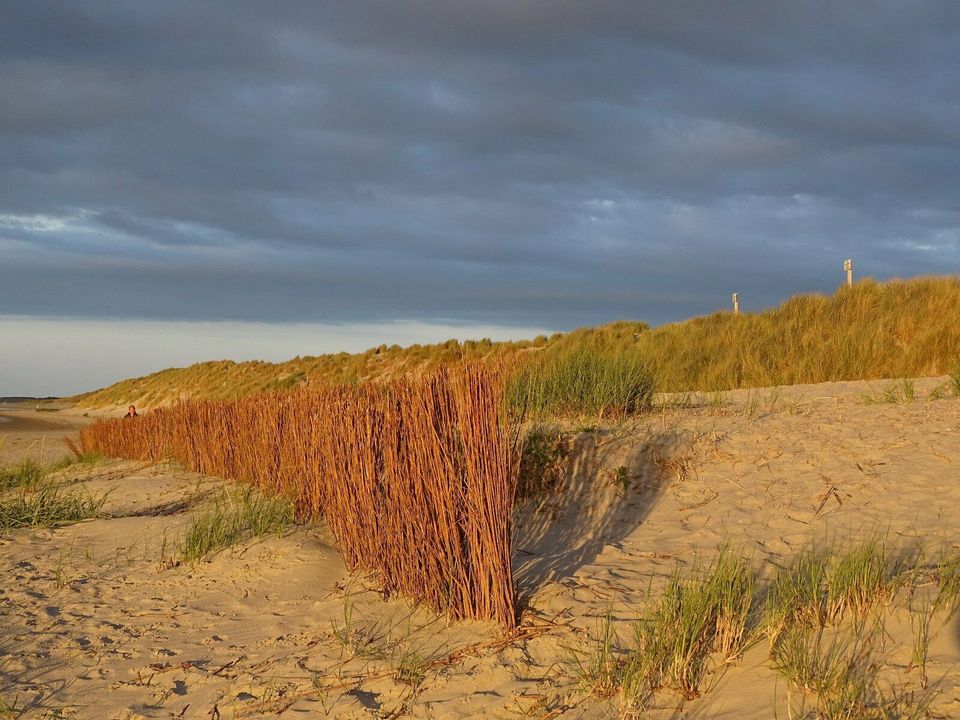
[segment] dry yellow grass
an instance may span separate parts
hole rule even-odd
[[[440,366],[475,360],[495,364],[505,359],[522,360],[552,355],[561,356],[586,349],[600,349],[617,354],[636,353],[656,374],[658,391],[715,390],[846,380],[937,375],[954,371],[960,362],[960,281],[956,275],[877,282],[866,280],[830,295],[797,295],[775,309],[736,316],[726,311],[652,329],[644,323],[625,321],[522,342],[496,343],[485,340],[403,348],[382,346],[354,356],[346,353],[293,360],[278,364],[259,362],[209,362],[132,379],[72,399],[81,407],[115,407],[133,403],[150,407],[167,405],[182,399],[225,399],[313,384],[351,384],[372,379],[377,381],[426,372]]]

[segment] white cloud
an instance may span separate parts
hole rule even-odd
[[[546,328],[418,322],[338,324],[273,324],[246,322],[177,322],[118,320],[52,319],[17,316],[0,316],[0,396],[27,395],[68,395],[101,387],[122,379],[195,362],[218,359],[283,361],[299,355],[315,355],[342,351],[359,352],[383,343],[404,345],[439,342],[452,338],[471,339],[490,338],[496,340],[527,338],[552,332]]]

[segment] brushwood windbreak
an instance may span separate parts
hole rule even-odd
[[[221,401],[186,401],[136,418],[97,421],[80,432],[83,451],[142,460],[176,459],[195,471],[249,482],[266,491],[292,495],[302,516],[326,519],[349,566],[375,573],[385,592],[400,592],[458,618],[490,619],[509,627],[515,624],[516,608],[511,566],[511,514],[517,478],[515,448],[503,415],[503,382],[501,374],[481,366],[441,369],[422,377],[355,386],[328,386]]]

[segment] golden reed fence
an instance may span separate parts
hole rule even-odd
[[[250,482],[264,491],[291,494],[302,517],[323,517],[335,535],[348,566],[375,573],[385,592],[400,592],[458,618],[490,619],[512,628],[517,617],[511,566],[511,515],[517,476],[515,445],[503,416],[503,380],[497,372],[478,366],[441,369],[427,376],[359,386],[310,388],[225,401],[188,401],[135,418],[100,420],[81,431],[81,449],[130,459],[155,460],[176,459],[194,471]]]

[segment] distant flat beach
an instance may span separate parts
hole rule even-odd
[[[81,415],[71,411],[39,412],[32,408],[14,408],[0,406],[0,462],[16,462],[26,457],[31,457],[48,461],[56,459],[66,453],[66,449],[60,441],[63,436],[74,433],[90,421]]]

